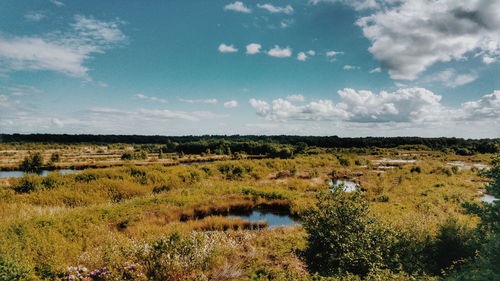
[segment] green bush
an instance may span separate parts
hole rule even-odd
[[[306,260],[310,269],[323,275],[328,276],[344,273],[351,273],[363,276],[367,275],[372,269],[382,267],[389,263],[388,258],[391,247],[391,233],[385,229],[373,218],[369,214],[368,202],[364,199],[360,193],[346,193],[337,188],[334,192],[318,194],[316,207],[306,212],[303,218],[303,226],[307,234],[307,247],[305,253]]]
[[[38,172],[42,169],[43,165],[43,157],[41,153],[37,152],[38,153],[30,154],[29,156],[25,157],[19,168],[23,171],[26,172],[34,173]]]

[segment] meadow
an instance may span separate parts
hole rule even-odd
[[[470,242],[475,230],[481,223],[480,216],[467,211],[465,205],[481,206],[481,191],[490,181],[482,172],[490,168],[494,153],[475,153],[460,155],[451,152],[410,147],[357,149],[353,148],[331,149],[315,147],[302,148],[300,152],[282,158],[241,153],[217,154],[209,150],[201,154],[188,154],[151,149],[144,146],[122,144],[102,145],[28,144],[2,144],[0,167],[4,169],[17,169],[24,158],[40,151],[46,167],[86,168],[78,173],[62,175],[56,170],[45,176],[29,174],[19,178],[4,178],[0,193],[0,280],[439,280],[449,278],[456,268],[475,257],[474,246],[459,248]],[[359,202],[366,205],[364,216],[378,223],[397,246],[391,253],[381,252],[380,257],[397,257],[397,262],[380,262],[380,266],[373,265],[369,257],[369,269],[362,271],[355,269],[335,272],[325,271],[310,258],[313,223],[321,211],[321,196],[337,196],[326,206],[345,206],[337,202]],[[253,210],[264,210],[283,213],[304,224],[269,228],[266,221],[248,221],[237,216]],[[354,195],[332,191],[331,180],[350,180],[360,188]],[[447,243],[455,243],[459,253],[449,254],[451,247],[443,247]],[[143,152],[142,156],[123,157],[127,153]]]

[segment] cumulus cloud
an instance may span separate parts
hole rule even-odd
[[[274,100],[270,103],[261,100],[253,99],[249,101],[251,106],[255,109],[257,114],[268,120],[284,121],[295,120],[325,120],[367,123],[372,122],[416,122],[433,121],[438,120],[441,116],[446,116],[444,107],[440,104],[441,96],[435,94],[423,88],[415,88],[401,89],[392,93],[384,91],[378,94],[368,91],[358,91],[347,88],[337,92],[342,102],[336,103],[330,100],[323,100],[313,101],[305,105],[294,105],[289,101],[282,99],[278,99]]]
[[[0,35],[0,61],[5,71],[34,70],[48,70],[63,73],[69,76],[89,78],[87,73],[89,69],[84,65],[87,60],[91,59],[93,54],[102,54],[107,50],[118,45],[126,40],[126,36],[119,30],[120,21],[116,21],[106,22],[97,20],[93,18],[78,15],[74,17],[75,22],[71,26],[70,30],[66,32],[57,32],[50,35],[44,36],[6,37]]]
[[[305,97],[303,95],[299,94],[294,94],[296,95],[289,95],[285,98],[289,101],[296,102],[303,102],[305,101]]]
[[[378,68],[375,68],[369,71],[369,73],[377,73],[381,72],[381,68],[380,67],[376,67]]]
[[[233,108],[238,106],[238,102],[234,100],[231,100],[226,102],[222,105],[226,108]]]
[[[270,49],[267,53],[270,57],[271,56],[279,58],[283,58],[290,57],[292,54],[292,50],[290,47],[282,48],[277,45],[275,45],[274,48]]]
[[[306,61],[307,59],[307,55],[303,52],[299,52],[297,56],[297,60],[302,61]]]
[[[396,79],[415,80],[418,75],[437,62],[448,62],[454,60],[466,60],[472,57],[482,57],[483,62],[492,63],[500,58],[500,1],[482,0],[444,0],[440,1],[420,0],[411,0],[388,6],[368,16],[360,18],[356,24],[362,28],[364,34],[372,43],[369,50],[389,71],[391,78]]]
[[[150,101],[152,102],[165,103],[168,101],[165,99],[152,96],[147,96],[143,94],[137,94],[133,96],[139,99]]]
[[[224,53],[231,53],[236,52],[239,50],[237,49],[232,45],[220,44],[218,48],[219,52]]]
[[[213,98],[205,99],[187,99],[179,98],[179,102],[180,101],[188,103],[198,103],[213,104],[217,103],[217,99]]]
[[[472,101],[463,103],[457,115],[462,119],[468,120],[472,120],[493,119],[500,120],[500,91],[496,90],[495,91],[482,97],[482,98],[476,101]]]
[[[224,7],[224,10],[228,10],[245,13],[251,13],[251,9],[250,9],[244,5],[241,1],[236,1],[236,2],[229,4]]]
[[[257,4],[257,7],[268,11],[271,13],[279,13],[292,14],[294,10],[292,6],[290,5],[284,6],[286,7],[281,7],[275,6],[271,4]]]
[[[260,44],[256,43],[251,43],[246,46],[246,54],[252,55],[255,54],[260,53],[260,49],[263,47]]]

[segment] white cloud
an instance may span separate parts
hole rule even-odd
[[[453,88],[467,84],[475,81],[478,77],[477,75],[472,73],[466,74],[458,74],[454,69],[448,68],[438,73],[423,79],[423,82],[435,82],[435,81],[443,83],[447,87]]]
[[[25,19],[36,22],[40,21],[45,18],[46,18],[46,16],[43,12],[37,11],[38,12],[32,11],[24,15]]]
[[[359,69],[359,67],[350,65],[344,65],[343,68],[345,70],[354,70]]]
[[[165,103],[168,101],[165,99],[152,96],[148,96],[141,94],[135,94],[134,97],[145,100],[153,102]]]
[[[235,2],[230,4],[229,4],[224,7],[224,10],[230,10],[245,13],[251,13],[251,9],[247,8],[242,2],[238,1]]]
[[[64,127],[64,123],[60,120],[57,118],[52,118],[51,121],[51,123],[60,128],[63,128]]]
[[[118,21],[105,22],[97,20],[92,17],[87,17],[80,15],[75,15],[75,23],[71,25],[75,30],[79,32],[79,36],[84,38],[87,40],[93,40],[101,43],[102,44],[108,44],[123,41],[127,38],[118,27],[124,22],[118,20]]]
[[[220,115],[215,113],[204,111],[194,111],[190,112],[180,111],[174,111],[166,109],[144,109],[142,108],[134,110],[129,111],[111,108],[88,108],[89,113],[94,114],[93,116],[98,116],[115,119],[116,118],[128,118],[138,120],[143,120],[143,122],[157,121],[162,120],[172,119],[176,119],[192,121],[198,121],[202,120],[224,118],[228,115]]]
[[[179,102],[180,101],[188,103],[200,103],[213,104],[217,103],[217,99],[213,98],[205,99],[187,99],[179,98]]]
[[[296,102],[303,102],[305,101],[305,97],[304,96],[300,94],[295,94],[297,95],[289,95],[285,98],[289,101]]]
[[[376,67],[378,68],[375,68],[369,71],[369,73],[380,73],[381,72],[381,68],[380,67]]]
[[[317,53],[313,50],[309,50],[308,52],[307,50],[307,54],[311,56],[313,56]]]
[[[263,47],[260,44],[256,43],[251,43],[246,46],[246,54],[252,55],[255,54],[260,53],[260,49]]]
[[[281,58],[290,57],[292,54],[292,50],[290,47],[282,48],[281,48],[277,45],[275,45],[274,48],[271,49],[266,53],[270,56]]]
[[[58,72],[71,76],[88,78],[87,73],[89,69],[83,64],[88,60],[91,59],[93,54],[102,54],[107,50],[123,42],[127,38],[117,27],[122,23],[118,21],[112,22],[104,22],[89,18],[77,15],[71,29],[67,32],[57,32],[45,37],[4,37],[0,36],[0,61],[5,71],[34,70],[46,70]]]
[[[282,28],[286,28],[290,26],[290,25],[294,23],[294,20],[292,19],[285,19],[280,22],[280,27]]]
[[[223,104],[224,107],[229,108],[233,108],[238,106],[238,102],[234,100],[230,100],[232,101],[228,101]]]
[[[302,61],[306,61],[307,59],[307,55],[303,52],[299,52],[297,56],[297,60]]]
[[[336,2],[351,6],[352,7],[357,10],[373,9],[378,7],[377,1],[373,0],[311,0],[308,2],[315,5],[322,2],[323,2],[335,3]]]
[[[249,101],[251,106],[255,109],[257,114],[268,120],[286,121],[293,120],[328,120],[365,123],[370,122],[426,122],[434,121],[443,115],[444,108],[440,103],[441,97],[423,88],[417,88],[401,89],[393,93],[383,92],[379,94],[375,94],[370,91],[358,91],[346,88],[347,89],[337,91],[342,101],[336,104],[330,100],[320,100],[311,102],[305,105],[300,106],[294,105],[290,102],[282,99],[273,100],[270,104],[264,101],[253,99]]]
[[[62,2],[57,0],[56,0],[50,0],[50,2],[59,7],[66,5]]]
[[[476,101],[472,101],[464,103],[461,107],[458,114],[460,118],[467,120],[472,120],[493,119],[500,120],[500,91],[496,90],[493,93],[485,95],[480,99]]]
[[[284,13],[289,15],[293,13],[294,10],[292,6],[290,5],[284,6],[286,7],[281,7],[275,6],[271,4],[257,4],[257,7],[260,8],[264,9],[270,12],[271,13]]]
[[[12,96],[26,96],[32,94],[39,94],[44,92],[44,91],[35,87],[29,85],[17,84],[18,85],[8,86],[1,86],[0,88],[5,89],[3,90],[7,92]]]
[[[372,44],[369,50],[389,71],[391,78],[396,79],[415,80],[418,75],[437,62],[448,62],[454,60],[466,60],[470,57],[481,56],[485,63],[490,63],[500,58],[500,1],[482,0],[444,0],[440,1],[420,0],[403,1],[396,5],[391,5],[368,16],[360,18],[357,23],[363,30],[364,36],[371,40]]]
[[[98,85],[101,87],[105,88],[109,86],[107,83],[100,81],[99,83],[98,81]]]
[[[491,57],[487,55],[484,55],[482,59],[485,64],[490,64],[496,61],[496,58]]]
[[[239,50],[237,49],[232,45],[220,44],[218,48],[219,52],[224,53],[229,53],[236,52]]]
[[[333,57],[331,56],[341,55],[345,53],[343,52],[331,51],[327,51],[326,54],[327,57]]]

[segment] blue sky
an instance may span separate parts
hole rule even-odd
[[[393,136],[400,135],[423,136],[500,137],[500,2],[484,0],[441,1],[419,0],[275,0],[263,1],[191,0],[148,1],[118,0],[96,1],[42,0],[4,0],[0,4],[0,130],[5,133],[88,133],[177,135],[198,134],[279,134],[365,136]]]

